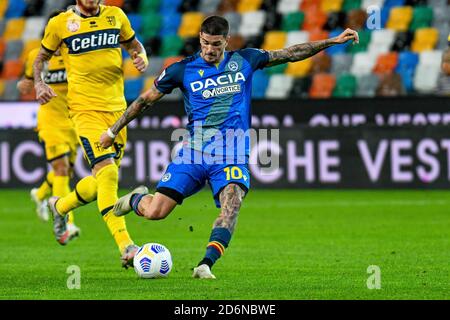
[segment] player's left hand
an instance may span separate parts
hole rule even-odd
[[[104,148],[105,149],[109,148],[113,144],[114,140],[114,139],[109,136],[105,131],[101,136],[100,139],[100,146]]]
[[[133,63],[137,70],[141,72],[142,73],[146,71],[148,63],[140,56],[139,55],[137,51],[134,51],[132,55]]]
[[[334,39],[337,44],[343,44],[350,40],[351,40],[356,44],[360,43],[359,42],[359,36],[357,32],[356,31],[349,28],[347,28],[347,29]]]

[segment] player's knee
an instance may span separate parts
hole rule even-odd
[[[62,158],[60,159],[59,159],[52,161],[51,165],[55,175],[58,176],[69,176],[70,172],[70,166],[67,160],[68,159]]]

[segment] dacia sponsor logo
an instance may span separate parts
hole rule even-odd
[[[238,81],[246,81],[245,77],[241,71],[236,73],[231,73],[219,76],[216,79],[210,78],[200,81],[201,80],[190,83],[191,88],[192,92],[196,92],[202,90],[201,92],[204,99],[207,99],[219,95],[234,93],[241,91],[241,86]]]
[[[67,83],[67,74],[65,69],[59,69],[61,70],[56,70],[48,71],[48,72],[44,78],[44,82],[47,84],[52,84]]]
[[[63,39],[69,50],[69,54],[75,54],[84,53],[96,50],[108,48],[119,48],[120,46],[119,40],[120,34],[119,35],[120,29],[108,29],[104,30],[100,30],[81,34],[79,34]]]

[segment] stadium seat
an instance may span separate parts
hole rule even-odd
[[[4,58],[6,61],[9,60],[16,60],[21,58],[23,49],[23,44],[22,40],[11,40],[13,41],[8,41],[6,45],[6,50],[4,54]]]
[[[320,10],[321,6],[321,0],[317,1],[318,0],[302,0],[300,4],[300,9],[303,11],[315,11]]]
[[[258,34],[258,35],[253,36],[249,36],[245,38],[245,47],[256,48],[260,48],[262,45],[264,39],[263,36]]]
[[[430,27],[433,19],[433,10],[431,7],[423,6],[419,6],[421,7],[416,7],[414,8],[413,17],[410,28],[413,31],[417,29],[422,28]]]
[[[24,63],[19,59],[17,60],[8,60],[4,62],[3,70],[2,74],[2,78],[8,80],[14,80],[19,79],[23,72],[24,67]]]
[[[379,86],[378,87],[376,93],[377,96],[384,97],[395,97],[399,96],[404,95],[405,92],[400,75],[395,73],[391,73],[393,74],[383,74],[380,78]]]
[[[343,11],[348,12],[356,9],[360,9],[361,7],[361,0],[344,0],[343,6],[342,7]]]
[[[149,38],[144,41],[143,44],[146,50],[147,54],[147,55],[154,56],[158,56],[160,51],[161,45],[161,38],[157,36],[155,37]],[[124,59],[128,54],[128,52],[125,56],[124,54]]]
[[[378,87],[379,83],[379,79],[377,75],[373,74],[368,74],[362,76],[358,78],[356,93],[355,95],[358,97],[375,97],[376,95],[376,91]]]
[[[379,55],[374,69],[374,73],[378,74],[389,73],[393,73],[397,65],[398,59],[398,53],[394,52],[390,52],[388,53]]]
[[[266,98],[271,99],[284,99],[288,97],[292,87],[293,81],[293,77],[287,75],[277,74],[271,76],[269,82],[268,87],[265,94]]]
[[[307,42],[309,41],[309,32],[305,31],[291,31],[287,33],[286,46],[286,47]]]
[[[159,34],[162,38],[163,37],[170,35],[175,35],[179,32],[178,31],[181,21],[181,16],[180,14],[175,12],[176,13],[167,13],[162,15],[161,27],[160,30]]]
[[[196,37],[184,38],[184,46],[183,46],[181,51],[181,55],[186,56],[194,55],[196,53],[200,50],[200,45],[198,35]]]
[[[239,32],[243,37],[254,36],[259,35],[263,28],[265,22],[266,12],[259,10],[261,11],[247,12],[242,14],[241,24],[239,28]]]
[[[277,30],[281,29],[282,17],[282,15],[273,10],[271,11],[267,11],[266,13],[265,20],[263,26],[263,32]]]
[[[398,63],[395,70],[401,77],[404,88],[409,92],[413,90],[413,78],[415,71],[417,65],[419,60],[419,56],[415,53],[407,51],[399,53]]]
[[[321,10],[327,13],[332,12],[337,12],[341,10],[343,2],[343,0],[322,0],[321,3]]]
[[[333,91],[333,97],[344,98],[350,98],[354,96],[356,91],[357,86],[357,82],[356,77],[350,74],[343,74],[336,80],[336,85]]]
[[[183,0],[179,8],[178,7],[179,12],[183,13],[188,12],[193,12],[197,11],[199,0]]]
[[[175,56],[180,54],[181,50],[184,45],[184,42],[182,38],[181,38],[177,35],[168,35],[163,38],[160,50],[160,56],[165,57]]]
[[[124,60],[123,65],[123,71],[125,79],[133,79],[138,78],[142,75],[141,74],[135,67],[133,63],[132,59],[128,58]]]
[[[383,6],[386,7],[398,7],[405,6],[405,0],[384,0]]]
[[[379,8],[382,8],[385,0],[363,0],[361,4],[361,8],[365,10],[367,10],[367,8],[371,6],[375,6]]]
[[[325,50],[327,54],[331,55],[345,53],[349,45],[353,45],[349,42],[345,44],[334,45],[326,49]],[[340,29],[336,29],[338,30],[334,30],[329,33],[329,37],[331,38],[339,36],[344,30]]]
[[[6,50],[6,41],[5,43],[4,38],[0,37],[0,63],[3,59],[3,57]]]
[[[125,97],[127,101],[133,101],[138,98],[141,92],[142,92],[143,84],[143,79],[141,78],[137,78],[135,79],[131,79],[125,80],[124,85],[124,89]]]
[[[299,11],[301,0],[280,0],[277,4],[277,9],[276,7],[277,12],[278,12],[284,15],[290,13],[294,13]]]
[[[256,11],[260,8],[262,1],[263,0],[240,0],[237,6],[237,11],[240,13],[255,11]]]
[[[179,8],[183,0],[162,0],[160,3],[160,5],[159,10],[162,15],[178,12],[178,8]]]
[[[305,11],[305,19],[303,25],[303,30],[310,31],[321,30],[327,21],[327,14],[324,12],[318,9],[313,9],[315,10],[309,10]]]
[[[286,63],[282,64],[281,64],[269,67],[265,69],[266,73],[269,75],[279,74],[283,74],[287,68],[288,66],[288,64]]]
[[[416,70],[414,77],[414,87],[418,92],[423,93],[430,93],[438,88],[437,86],[440,70],[439,66],[435,66],[425,65],[419,64]]]
[[[155,56],[151,56],[150,59],[148,68],[146,70],[144,75],[148,77],[152,76],[156,76],[159,75],[163,68],[164,62],[164,58]]]
[[[20,101],[36,101],[36,92],[34,88],[35,87],[33,87],[30,93],[24,94],[20,94],[20,98],[19,96]]]
[[[352,65],[353,55],[349,54],[336,54],[331,57],[332,61],[331,68],[331,72],[337,76],[339,76],[344,73],[349,73]]]
[[[141,34],[143,37],[144,41],[148,39],[152,38],[158,35],[160,30],[161,24],[161,16],[157,13],[150,11],[149,11],[142,16],[142,25]]]
[[[138,35],[141,34],[142,27],[143,21],[143,17],[139,14],[128,14],[127,16],[133,29]]]
[[[309,41],[317,41],[324,40],[329,38],[329,34],[328,31],[324,30],[316,29],[309,32]]]
[[[198,6],[199,10],[204,14],[207,15],[214,13],[218,11],[219,4],[221,3],[221,0],[201,0],[199,5]]]
[[[4,96],[3,95],[4,89],[5,91],[5,83],[1,78],[0,80],[0,97]]]
[[[411,31],[407,31],[403,32],[399,32],[396,34],[394,42],[391,48],[393,52],[394,51],[402,51],[409,50],[413,37],[413,35]]]
[[[347,51],[354,54],[358,52],[368,51],[367,50],[367,49],[371,41],[371,38],[372,32],[368,30],[361,30],[359,31],[358,32],[359,38],[359,42],[358,44],[354,44],[347,46]]]
[[[360,32],[365,26],[367,18],[367,14],[364,10],[358,9],[353,9],[348,12],[346,18],[345,26],[346,28],[350,28],[354,30],[358,30]]]
[[[269,32],[265,33],[265,38],[262,47],[262,49],[267,50],[275,50],[284,48],[286,43],[287,35],[285,32],[281,31],[267,31]]]
[[[336,83],[336,77],[332,74],[323,73],[319,74],[315,74],[312,79],[312,84],[310,90],[310,98],[318,99],[329,98],[331,97]]]
[[[304,13],[300,11],[296,12],[293,12],[285,14],[282,19],[282,30],[285,31],[296,31],[301,29],[305,18]]]
[[[419,65],[426,65],[432,67],[439,67],[441,64],[443,52],[439,50],[428,50],[430,51],[425,51],[420,53],[419,58]]]
[[[309,96],[309,91],[311,86],[312,80],[311,76],[307,76],[299,78],[295,78],[289,96],[291,98],[308,98]]]
[[[351,73],[356,76],[360,76],[371,73],[375,64],[375,61],[374,56],[367,52],[360,52],[355,54],[353,59],[353,63],[350,70]]]
[[[227,50],[237,50],[243,48],[245,44],[245,42],[244,38],[240,35],[233,35],[232,37],[231,35],[229,42],[228,40],[228,45]]]
[[[410,6],[404,6],[402,7],[393,7],[390,12],[389,18],[386,25],[387,28],[390,29],[397,31],[404,31],[408,30],[410,23],[412,19],[413,12],[413,8]]]
[[[4,19],[0,19],[0,37],[2,37],[6,28],[6,20]]]
[[[204,15],[202,13],[198,12],[186,12],[188,13],[184,13],[182,17],[181,24],[178,31],[178,35],[182,37],[197,37],[199,33],[201,24],[204,19]]]
[[[304,60],[292,63],[288,63],[287,67],[285,70],[285,74],[295,77],[303,77],[309,74],[313,64],[313,58],[309,58]]]
[[[396,32],[394,30],[390,29],[379,29],[381,30],[376,30],[372,31],[371,37],[371,41],[368,47],[368,51],[374,54],[385,53],[389,52],[395,39]]]
[[[28,17],[26,20],[24,30],[22,34],[22,38],[24,41],[37,39],[41,39],[42,37],[46,22],[45,18],[41,17]]]
[[[311,59],[312,59],[312,65],[311,72],[312,74],[321,73],[329,73],[331,68],[332,60],[330,56],[324,52],[323,51],[318,54],[314,55]]]
[[[436,45],[439,38],[439,32],[437,29],[433,28],[420,28],[422,29],[417,29],[414,36],[414,39],[411,45],[411,50],[415,52],[420,52],[434,49]]]
[[[146,14],[151,12],[154,13],[158,12],[161,0],[145,0],[139,2],[139,13],[143,15],[147,15]]]
[[[124,0],[104,0],[104,4],[110,6],[122,7],[124,3]]]
[[[9,1],[8,2],[8,7],[5,13],[4,17],[7,19],[18,18],[23,16],[27,6],[27,4],[25,0],[11,0]]]
[[[17,86],[18,80],[7,80],[5,81],[4,82],[4,87],[3,94],[1,98],[2,100],[7,101],[18,101],[19,99],[19,91],[17,90]]]
[[[0,1],[0,20],[2,20],[2,18],[3,18],[5,14],[9,4],[9,0],[3,0],[5,1]]]
[[[239,27],[241,23],[241,15],[235,12],[226,12],[228,13],[224,14],[224,18],[229,22],[230,32],[229,34],[232,36],[237,35],[239,32]]]
[[[143,87],[142,88],[141,93],[143,93],[149,90],[153,85],[156,78],[155,76],[150,76],[146,78],[145,78]]]
[[[261,99],[265,98],[265,93],[269,83],[269,77],[264,70],[258,70],[253,74],[252,87],[252,98]]]
[[[344,12],[329,12],[327,15],[327,20],[324,26],[322,27],[326,30],[329,30],[342,29],[345,25],[346,16]]]
[[[3,37],[4,36],[5,40],[16,40],[21,39],[25,26],[25,19],[23,18],[14,18],[8,20],[6,26]]]

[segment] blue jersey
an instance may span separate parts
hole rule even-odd
[[[160,92],[167,94],[177,87],[181,89],[184,97],[184,105],[188,118],[188,129],[190,136],[188,143],[192,149],[201,151],[205,154],[209,152],[219,154],[226,151],[226,147],[236,149],[237,140],[246,140],[246,148],[239,148],[233,158],[243,156],[248,157],[250,143],[242,136],[237,135],[230,146],[231,139],[224,144],[226,135],[230,135],[230,131],[247,133],[251,126],[251,108],[250,110],[253,72],[266,66],[269,60],[269,52],[258,49],[243,49],[235,51],[225,51],[223,60],[217,65],[207,63],[198,53],[174,64],[165,69],[155,81],[155,86]],[[213,141],[218,141],[221,136],[224,140],[220,142],[224,145],[224,149],[210,147]]]

